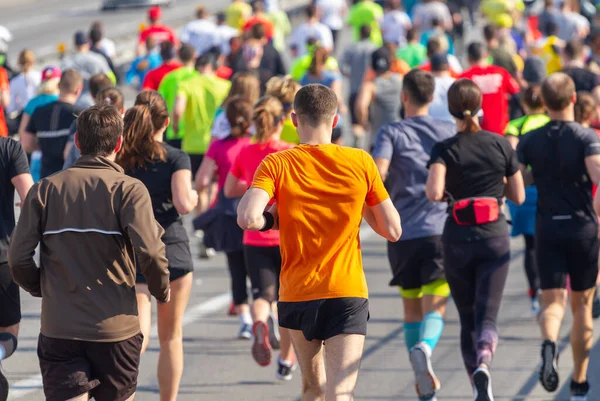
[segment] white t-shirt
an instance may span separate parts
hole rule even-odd
[[[22,111],[31,99],[36,96],[38,88],[41,82],[41,75],[39,71],[30,71],[28,74],[21,73],[14,77],[10,82],[10,103],[7,111],[10,113],[17,111]]]
[[[392,42],[397,44],[400,46],[406,44],[406,31],[412,27],[412,23],[409,16],[403,11],[397,10],[393,10],[385,13],[381,24],[381,28],[384,42]]]
[[[292,33],[290,41],[290,45],[296,47],[298,51],[298,56],[302,56],[308,53],[306,44],[309,39],[313,38],[319,41],[320,45],[331,51],[333,48],[333,39],[331,29],[322,23],[317,22],[315,23],[304,23],[297,27]]]
[[[227,56],[231,53],[230,40],[235,37],[239,36],[239,31],[236,29],[227,25],[220,25],[216,27],[220,38],[221,46],[221,50],[222,54]]]
[[[420,31],[423,32],[432,29],[432,21],[437,18],[445,26],[452,24],[452,17],[448,7],[446,4],[440,1],[433,1],[431,2],[422,3],[416,5],[413,10],[413,22],[418,26]]]
[[[195,48],[198,55],[201,55],[205,53],[211,48],[215,46],[221,46],[222,42],[220,33],[215,23],[207,19],[199,19],[190,22],[183,28],[180,35],[180,39],[182,43],[186,43],[191,45]]]
[[[317,0],[316,3],[317,8],[320,10],[321,16],[321,22],[328,27],[333,30],[339,30],[343,28],[344,24],[343,15],[347,9],[346,0]]]
[[[452,122],[456,122],[448,110],[448,91],[451,85],[455,82],[455,78],[447,76],[443,77],[435,77],[435,90],[433,95],[433,99],[429,106],[429,116],[435,119]]]
[[[107,38],[102,38],[98,46],[99,50],[103,52],[105,54],[110,58],[114,58],[116,54],[116,48],[115,43],[111,40]]]

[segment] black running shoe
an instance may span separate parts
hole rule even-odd
[[[297,365],[295,364],[290,365],[282,363],[281,359],[278,359],[278,368],[276,373],[276,377],[280,380],[285,381],[290,381],[292,378],[292,374],[295,369],[296,369]]]
[[[6,401],[8,397],[9,389],[9,384],[7,379],[4,375],[2,371],[2,367],[0,362],[0,401]]]
[[[592,310],[592,314],[594,319],[598,319],[600,316],[600,299],[598,295],[598,289],[596,288],[594,295],[593,306]]]
[[[474,401],[494,401],[491,384],[491,377],[488,369],[484,367],[480,367],[473,373],[472,378],[473,385],[474,389]]]
[[[559,383],[558,366],[557,368],[558,360],[557,343],[547,340],[542,343],[541,352],[542,364],[540,370],[540,382],[546,391],[553,392],[557,390]]]
[[[588,401],[588,396],[590,392],[590,387],[588,382],[578,383],[571,381],[570,390],[571,388],[571,396],[570,401]]]

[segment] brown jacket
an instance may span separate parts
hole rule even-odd
[[[20,217],[9,244],[9,263],[15,282],[32,295],[42,297],[41,332],[46,337],[99,342],[115,342],[125,340],[139,333],[135,287],[136,270],[135,259],[136,254],[151,293],[159,301],[166,301],[169,290],[169,275],[162,236],[164,232],[154,217],[150,196],[143,183],[126,175],[118,165],[104,157],[83,156],[70,168],[46,178],[33,186],[23,204]],[[36,265],[32,255],[40,242],[40,269]]]

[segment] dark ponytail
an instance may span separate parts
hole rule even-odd
[[[226,110],[226,116],[231,128],[230,136],[236,138],[249,134],[249,130],[251,125],[253,106],[251,102],[239,96],[235,96],[229,100]]]
[[[459,120],[464,121],[465,125],[464,133],[473,133],[482,130],[476,117],[481,108],[482,100],[482,94],[480,88],[472,81],[468,79],[459,79],[451,86],[448,92],[448,108],[451,115]]]

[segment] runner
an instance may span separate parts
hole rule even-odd
[[[311,4],[305,10],[307,21],[294,29],[291,35],[290,42],[291,53],[293,59],[297,59],[312,52],[307,44],[310,39],[332,52],[334,48],[334,43],[331,29],[319,21],[316,7]]]
[[[274,77],[267,83],[265,96],[272,96],[277,98],[282,103],[284,114],[284,118],[282,131],[280,135],[280,139],[291,144],[299,144],[300,139],[292,120],[294,98],[301,87],[291,76],[286,76],[284,77]]]
[[[524,267],[528,282],[529,289],[528,294],[531,301],[531,309],[534,316],[538,315],[540,307],[539,302],[540,281],[536,259],[535,240],[535,226],[538,194],[537,189],[533,184],[526,188],[526,199],[523,205],[517,206],[510,201],[507,202],[510,211],[512,223],[512,237],[524,236],[525,248]],[[504,135],[515,149],[523,136],[547,124],[551,120],[545,113],[545,108],[542,100],[540,84],[526,88],[521,102],[526,114],[524,117],[509,122]]]
[[[279,289],[279,275],[281,267],[281,257],[279,245],[279,231],[259,232],[245,231],[244,236],[244,252],[245,262],[251,282],[254,301],[252,305],[254,343],[252,347],[253,358],[260,366],[269,366],[272,356],[272,349],[280,349],[280,354],[278,359],[277,378],[287,381],[291,380],[295,362],[290,335],[286,329],[279,330],[276,305]],[[293,147],[280,139],[285,115],[281,103],[275,97],[264,97],[256,105],[254,109],[253,121],[256,131],[254,143],[243,148],[235,159],[224,186],[224,195],[231,198],[243,196],[247,188],[247,183],[252,182],[255,172],[262,160],[269,154]]]
[[[128,85],[132,85],[135,79],[137,78],[137,84],[136,86],[137,90],[142,90],[142,86],[145,78],[148,72],[159,67],[162,63],[162,59],[160,55],[156,50],[156,45],[152,37],[148,37],[146,41],[146,51],[144,55],[140,56],[133,60],[128,71],[127,70],[125,82]]]
[[[251,142],[250,130],[252,117],[253,105],[244,98],[238,97],[229,100],[225,114],[231,127],[229,135],[223,139],[212,142],[195,177],[196,188],[199,193],[211,186],[214,176],[218,176],[218,194],[215,209],[230,206],[231,201],[227,202],[223,193],[225,181],[233,163],[242,149]],[[243,232],[239,231],[239,242],[237,231],[223,233],[230,237],[228,242],[235,242],[235,246],[227,247],[225,251],[231,279],[231,286],[235,312],[239,316],[240,328],[238,339],[251,339],[253,322],[248,303],[247,280],[247,272],[242,243]],[[209,238],[213,235],[212,230],[218,230],[222,231],[227,228],[215,227],[204,231],[204,238]],[[229,210],[235,216],[235,210]]]
[[[176,34],[171,28],[161,23],[162,10],[159,6],[155,6],[148,9],[148,18],[149,26],[140,32],[137,48],[137,56],[143,54],[147,37],[152,37],[157,46],[159,46],[164,42],[172,42],[175,46],[179,44]]]
[[[104,36],[104,27],[101,21],[94,21],[91,27],[91,30],[96,30],[100,32],[102,38],[98,45],[98,49],[108,56],[108,57],[113,58],[116,56],[116,47],[113,41],[108,38]]]
[[[113,106],[92,106],[78,117],[76,143],[84,156],[72,167],[45,179],[34,185],[22,205],[22,212],[11,239],[8,258],[15,282],[32,295],[42,298],[42,321],[38,343],[38,350],[45,397],[47,401],[86,400],[91,397],[99,401],[133,400],[136,390],[140,353],[142,342],[134,290],[136,257],[148,281],[151,293],[161,302],[169,302],[168,271],[164,245],[160,238],[164,232],[154,219],[150,195],[140,182],[126,176],[114,160],[122,144],[123,121],[118,111]],[[39,243],[43,275],[32,257]],[[71,75],[66,70],[63,77]]]
[[[14,202],[14,194],[16,190],[21,200],[25,199],[29,190],[33,184],[26,155],[18,142],[5,138],[0,138],[0,175],[1,179],[0,192],[0,236],[0,305],[2,306],[0,314],[0,400],[6,401],[9,393],[9,383],[2,371],[1,361],[7,359],[16,351],[18,342],[19,324],[21,320],[21,311],[19,287],[14,283],[8,263],[8,255],[9,239],[15,226]]]
[[[488,50],[491,64],[502,68],[509,72],[513,78],[517,78],[517,67],[513,59],[513,54],[517,52],[512,54],[501,48],[499,38],[500,34],[494,25],[489,24],[484,27],[484,36]]]
[[[19,55],[18,62],[21,72],[10,80],[10,106],[5,110],[8,115],[12,115],[7,124],[11,124],[8,129],[10,133],[14,133],[18,132],[24,109],[28,102],[36,96],[41,80],[41,75],[39,71],[34,70],[35,62],[35,56],[32,51],[25,49]]]
[[[307,72],[299,83],[304,86],[311,84],[320,84],[328,87],[334,91],[338,98],[338,107],[339,113],[344,115],[347,114],[347,109],[343,98],[342,83],[342,79],[341,74],[327,69],[327,60],[329,57],[329,53],[327,49],[323,47],[318,47],[315,51],[313,57],[312,62]]]
[[[390,241],[397,241],[401,234],[400,219],[384,187],[372,158],[363,151],[330,144],[332,128],[337,125],[337,96],[333,91],[321,85],[308,85],[300,90],[295,98],[293,119],[303,144],[292,149],[268,155],[259,166],[251,186],[242,199],[238,209],[238,222],[243,229],[251,231],[266,231],[280,227],[282,264],[278,307],[280,326],[289,329],[302,373],[302,398],[306,400],[321,399],[333,400],[352,399],[364,345],[369,309],[367,290],[359,247],[359,228],[363,213],[375,231]],[[272,198],[278,205],[264,212]],[[344,208],[338,207],[341,202],[345,204]]]
[[[90,51],[103,57],[106,61],[109,66],[112,73],[115,78],[115,85],[120,83],[119,70],[116,68],[112,59],[101,47],[103,39],[103,31],[100,25],[94,24],[90,30],[89,35],[90,47]]]
[[[448,54],[448,48],[447,43],[443,37],[433,37],[428,40],[426,51],[427,60],[418,67],[426,72],[431,72],[431,58],[436,54],[442,53],[446,55],[448,62],[450,75],[455,78],[458,78],[463,71],[462,64],[461,66],[460,62],[457,57],[451,54]]]
[[[487,59],[488,55],[485,45],[476,42],[469,45],[467,49],[470,68],[461,75],[461,78],[466,78],[472,80],[480,87],[483,97],[482,105],[483,117],[481,124],[482,129],[501,135],[503,135],[508,121],[508,95],[512,95],[518,93],[520,89],[516,81],[512,78],[508,72],[500,67],[490,65]]]
[[[412,19],[415,26],[420,32],[425,32],[433,28],[433,22],[436,20],[441,23],[440,27],[447,32],[452,30],[453,26],[452,16],[448,7],[445,2],[438,0],[423,0],[417,4],[412,11]]]
[[[452,55],[454,54],[454,43],[450,34],[446,30],[441,20],[434,18],[431,22],[431,29],[426,30],[422,33],[420,41],[422,45],[426,46],[430,39],[436,37],[440,39],[444,44],[447,49],[448,53]]]
[[[350,9],[347,21],[353,30],[354,42],[358,41],[360,38],[360,28],[364,25],[371,25],[371,39],[376,46],[383,46],[383,40],[380,25],[383,20],[383,8],[372,0],[360,0]]]
[[[271,10],[267,6],[268,17],[272,22],[274,26],[274,36],[272,42],[272,44],[278,52],[283,53],[287,50],[287,37],[291,34],[292,30],[292,26],[287,13],[283,10],[277,8],[271,7]]]
[[[221,35],[214,22],[211,21],[208,13],[205,7],[201,5],[196,8],[196,19],[186,24],[183,29],[180,35],[181,42],[189,44],[194,47],[196,54],[200,55],[205,53],[214,46],[220,46],[222,38]]]
[[[265,12],[265,3],[261,0],[255,0],[252,4],[253,15],[247,20],[243,27],[243,31],[247,34],[252,32],[252,28],[256,25],[259,24],[264,26],[267,40],[272,41],[273,40],[275,28],[273,23],[270,19]]]
[[[158,362],[158,383],[161,401],[176,401],[184,365],[182,329],[182,318],[188,302],[193,281],[192,277],[193,266],[188,237],[182,221],[181,216],[193,211],[198,201],[198,194],[192,189],[191,167],[189,157],[182,151],[163,143],[163,134],[168,125],[169,115],[165,102],[157,92],[142,92],[136,97],[135,106],[127,111],[124,118],[124,146],[117,158],[118,164],[125,170],[126,174],[141,181],[149,191],[154,211],[154,216],[165,232],[162,238],[166,248],[166,256],[169,263],[171,299],[168,304],[157,304],[157,320],[160,351]],[[141,331],[144,337],[141,353],[145,352],[150,339],[152,307],[149,287],[143,274],[138,268],[136,280],[136,292]]]
[[[303,56],[299,57],[293,61],[290,70],[290,74],[296,81],[300,81],[304,76],[307,72],[311,65],[313,61],[314,53],[319,46],[319,42],[315,39],[310,39],[306,41],[306,46],[309,53]],[[333,72],[339,72],[339,65],[336,59],[330,55],[327,59],[325,65],[326,69]]]
[[[429,105],[429,116],[437,120],[447,121],[455,125],[455,121],[448,109],[448,90],[456,80],[451,74],[449,64],[448,55],[444,53],[436,53],[430,57],[431,74],[433,74],[435,81],[435,88],[432,101]]]
[[[576,91],[578,92],[582,91],[591,93],[594,97],[599,111],[600,111],[600,77],[586,68],[586,55],[584,45],[579,41],[574,40],[567,42],[564,51],[565,64],[563,70],[574,82]]]
[[[407,41],[406,42],[407,31],[412,28],[412,22],[409,16],[402,9],[400,0],[391,0],[386,2],[387,7],[385,10],[383,20],[381,24],[383,42],[390,42],[395,44],[399,47],[406,45]]]
[[[427,197],[434,202],[448,200],[451,214],[446,221],[442,237],[445,274],[461,321],[461,349],[464,364],[472,383],[475,401],[493,401],[490,367],[498,341],[496,322],[510,263],[510,243],[505,216],[499,211],[502,198],[506,197],[519,205],[523,203],[525,194],[516,154],[506,139],[481,129],[476,112],[482,107],[482,92],[474,82],[466,79],[460,79],[452,85],[448,93],[449,109],[456,120],[457,135],[435,145],[431,153],[426,191]]]
[[[161,43],[160,48],[160,54],[162,61],[162,65],[148,72],[145,77],[142,86],[142,90],[158,90],[163,78],[170,72],[182,67],[182,63],[176,60],[177,51],[173,42],[167,42],[169,41]]]
[[[178,89],[180,84],[190,78],[198,74],[194,67],[195,61],[195,54],[194,47],[188,44],[183,44],[178,51],[178,56],[179,60],[182,64],[182,66],[166,74],[158,87],[158,91],[164,99],[170,114],[173,112]],[[181,150],[182,136],[174,134],[173,125],[173,121],[169,120],[170,124],[165,133],[165,140],[167,144]],[[177,133],[181,134],[185,132],[185,127],[182,126],[183,121],[180,121]]]
[[[83,89],[83,78],[76,70],[64,70],[60,79],[59,86],[60,93],[58,100],[36,109],[20,139],[25,152],[30,153],[38,149],[42,152],[41,173],[41,179],[61,170],[65,160],[65,150],[69,141],[69,129],[79,114],[80,110],[75,104]]]
[[[320,17],[320,22],[325,25],[331,30],[334,48],[335,50],[339,41],[340,35],[344,26],[344,19],[348,13],[348,9],[347,2],[343,0],[316,0],[315,5],[317,9],[317,13]]]
[[[233,0],[231,4],[225,9],[225,13],[228,25],[231,27],[241,31],[247,19],[251,17],[252,11],[252,7],[243,0]]]
[[[571,388],[571,401],[587,401],[590,386],[586,379],[592,338],[592,304],[598,270],[598,257],[600,246],[598,238],[598,220],[592,206],[592,185],[600,183],[600,140],[593,130],[584,128],[574,121],[575,86],[573,80],[564,73],[555,73],[548,77],[542,85],[542,97],[551,120],[547,125],[531,132],[521,140],[517,149],[522,170],[530,166],[533,179],[539,191],[537,209],[536,234],[536,252],[542,292],[542,310],[539,320],[543,343],[541,348],[542,364],[540,371],[540,382],[547,391],[552,392],[558,388],[559,378],[557,369],[558,353],[557,340],[567,301],[566,280],[570,279],[573,326],[571,337],[574,366]]]
[[[404,118],[401,122],[385,125],[378,131],[372,155],[398,212],[403,216],[403,236],[399,242],[388,242],[388,254],[393,276],[390,285],[399,287],[404,306],[404,331],[406,344],[415,375],[417,393],[420,400],[433,399],[441,386],[431,367],[431,356],[443,332],[446,301],[450,291],[444,276],[442,242],[443,223],[447,216],[445,203],[430,203],[424,194],[428,172],[427,165],[433,145],[455,135],[455,127],[452,123],[435,120],[428,115],[428,107],[434,93],[435,80],[432,74],[415,69],[404,77],[401,97],[404,109]]]

